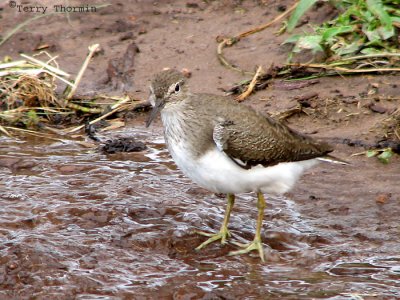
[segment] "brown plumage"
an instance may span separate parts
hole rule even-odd
[[[228,205],[222,226],[219,232],[215,234],[202,233],[211,237],[195,249],[199,249],[219,239],[223,245],[229,236],[228,224],[231,210],[235,200],[234,194],[253,191],[257,193],[257,201],[258,212],[256,233],[253,241],[245,249],[233,252],[230,254],[241,254],[256,250],[264,261],[264,256],[260,233],[262,225],[265,202],[263,193],[284,193],[291,189],[302,173],[320,160],[327,160],[340,163],[344,162],[328,155],[333,149],[329,144],[317,141],[293,130],[283,124],[257,112],[251,108],[224,97],[210,94],[193,94],[188,90],[183,75],[173,69],[157,74],[152,82],[150,100],[154,107],[147,123],[148,126],[160,110],[164,128],[164,136],[170,152],[175,162],[184,173],[199,185],[211,191],[227,194]]]
[[[205,140],[214,141],[218,148],[245,168],[249,168],[255,165],[271,166],[283,162],[300,161],[324,156],[333,151],[333,147],[324,142],[320,142],[302,134],[267,116],[261,114],[249,107],[222,96],[210,94],[190,94],[185,85],[185,79],[181,73],[172,69],[157,73],[151,84],[151,100],[154,106],[157,101],[164,101],[169,87],[175,83],[180,82],[181,88],[185,88],[178,101],[185,103],[179,113],[185,115],[184,134],[199,137],[194,139],[192,151],[197,154],[203,153],[210,144],[199,142]],[[202,115],[201,121],[196,117]]]
[[[151,92],[150,98],[150,102],[154,105],[155,105],[156,99],[163,99],[168,89],[171,84],[179,81],[180,80],[184,80],[183,74],[173,69],[169,69],[159,73],[155,75],[150,86]]]
[[[260,164],[264,166],[271,166],[281,162],[300,161],[324,156],[333,151],[333,148],[328,144],[324,142],[319,142],[307,136],[303,135],[280,123],[272,119],[257,112],[251,108],[233,101],[225,97],[207,94],[194,94],[186,99],[188,106],[196,107],[196,112],[202,115],[203,126],[199,127],[199,123],[191,125],[192,120],[195,116],[189,118],[186,125],[190,127],[193,135],[207,135],[212,138],[220,150],[225,152],[230,157],[241,161],[248,167]],[[204,133],[204,125],[208,121],[210,125]],[[200,144],[195,147],[203,148]],[[212,110],[210,107],[210,102],[212,102]],[[186,114],[191,114],[190,111]]]

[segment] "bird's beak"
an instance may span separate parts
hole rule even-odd
[[[157,99],[155,102],[154,106],[151,112],[149,117],[146,122],[146,127],[149,127],[150,125],[157,115],[159,111],[161,111],[165,104],[165,101],[163,100]]]

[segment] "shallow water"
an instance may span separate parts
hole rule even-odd
[[[334,299],[400,299],[400,257],[393,243],[375,244],[367,239],[363,242],[332,228],[319,219],[302,216],[296,202],[284,197],[274,198],[269,197],[263,230],[263,237],[267,259],[266,263],[261,263],[257,255],[227,256],[229,251],[236,249],[234,245],[221,246],[216,243],[197,253],[194,248],[206,239],[196,234],[194,230],[217,231],[222,221],[225,207],[225,199],[199,188],[177,170],[164,146],[160,129],[146,130],[140,126],[118,133],[124,135],[135,136],[146,143],[149,148],[143,152],[106,155],[82,146],[78,139],[53,140],[37,138],[18,140],[0,137],[0,189],[0,298],[5,299],[151,299],[157,297],[161,299],[301,299],[317,298]],[[230,225],[234,240],[242,242],[250,241],[253,237],[256,217],[255,198],[254,194],[244,194],[237,197]]]

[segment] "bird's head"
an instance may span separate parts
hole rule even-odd
[[[180,101],[184,99],[183,97],[180,97],[182,93],[186,89],[185,82],[186,84],[186,79],[183,74],[175,70],[169,69],[156,74],[150,85],[150,92],[149,101],[153,107],[149,117],[146,123],[147,128],[155,118],[158,112],[162,110],[166,106]]]

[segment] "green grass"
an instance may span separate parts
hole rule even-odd
[[[345,0],[341,1],[329,1],[338,11],[337,15],[334,19],[314,27],[311,32],[306,32],[294,35],[284,42],[294,44],[291,55],[306,50],[316,53],[321,51],[325,52],[327,58],[335,58],[340,59],[346,57],[363,54],[368,55],[374,54],[399,52],[400,6],[400,0]],[[315,0],[301,0],[286,24],[286,31],[291,32],[304,14],[318,1]]]

